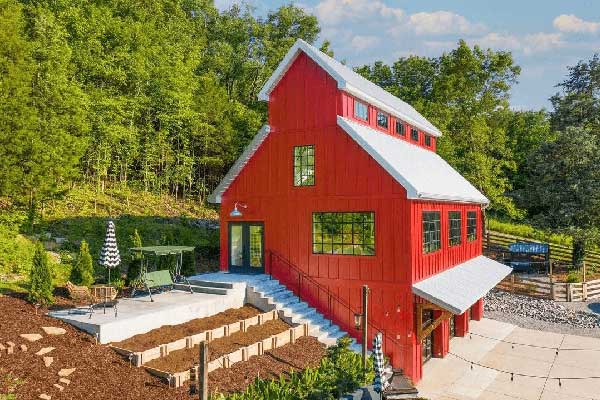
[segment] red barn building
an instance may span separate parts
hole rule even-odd
[[[442,357],[448,352],[450,335],[462,336],[468,331],[469,319],[482,319],[483,309],[482,297],[509,272],[508,268],[482,256],[482,208],[488,204],[486,197],[436,154],[436,140],[442,133],[412,107],[303,41],[299,39],[289,51],[260,93],[258,98],[268,102],[269,120],[246,149],[211,196],[212,202],[221,204],[221,270],[245,273],[270,273],[358,340],[361,333],[355,328],[353,311],[360,310],[362,285],[369,286],[369,341],[378,330],[384,333],[384,350],[394,366],[401,368],[416,382],[421,378],[422,364],[431,357]]]

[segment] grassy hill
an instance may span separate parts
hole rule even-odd
[[[86,240],[90,245],[90,252],[96,262],[104,237],[106,224],[109,216],[115,220],[117,239],[123,262],[122,269],[126,271],[129,258],[127,250],[132,245],[131,238],[136,228],[144,245],[175,244],[196,246],[200,263],[207,263],[218,256],[218,230],[214,228],[218,215],[215,209],[205,207],[197,202],[177,200],[170,196],[161,196],[129,189],[115,188],[99,193],[89,186],[81,186],[70,191],[62,198],[48,202],[39,210],[40,214],[34,221],[34,229],[30,232],[27,212],[12,205],[5,200],[0,199],[0,289],[25,289],[25,282],[31,266],[35,241],[40,240],[51,253],[55,283],[62,284],[68,279],[72,263],[82,240]],[[103,272],[97,268],[97,275]]]

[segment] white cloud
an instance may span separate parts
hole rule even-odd
[[[529,34],[524,36],[523,41],[523,53],[528,54],[543,52],[564,46],[565,42],[564,42],[560,33],[545,33],[541,32],[539,33]]]
[[[547,33],[541,32],[519,36],[512,34],[503,34],[492,32],[480,38],[474,39],[472,42],[484,48],[491,48],[501,50],[519,51],[527,55],[544,52],[564,46],[564,42],[560,33]]]
[[[596,22],[586,21],[572,14],[563,14],[558,16],[554,19],[553,24],[555,28],[562,32],[575,33],[595,33],[600,31],[600,22]]]
[[[403,17],[404,13],[402,9],[389,7],[379,0],[323,0],[314,7],[315,14],[323,24],[336,24],[353,20],[377,18],[399,19]]]
[[[517,50],[521,48],[521,43],[518,37],[514,35],[508,34],[502,34],[494,32],[491,32],[480,38],[474,39],[473,42],[478,45],[484,48],[489,48],[509,50]]]
[[[410,15],[409,20],[410,25],[417,35],[437,35],[460,34],[471,34],[484,32],[486,28],[484,24],[470,22],[468,19],[461,15],[447,11],[437,11],[433,12],[421,12]]]
[[[362,50],[370,48],[379,43],[380,38],[375,36],[369,35],[357,35],[352,38],[351,42],[351,46],[357,50]]]

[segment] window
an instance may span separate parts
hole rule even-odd
[[[315,170],[314,147],[313,145],[307,145],[305,146],[298,146],[294,147],[294,186],[313,186],[315,183],[315,178],[314,174]]]
[[[388,128],[388,115],[380,111],[377,111],[377,124],[379,127]]]
[[[402,136],[405,136],[405,126],[403,122],[398,120],[396,122],[396,133]]]
[[[365,104],[355,99],[354,104],[354,116],[365,121],[368,121],[368,106]]]
[[[414,141],[418,141],[419,139],[419,133],[417,129],[415,128],[411,128],[411,139]]]
[[[423,234],[423,251],[425,254],[435,252],[441,248],[440,231],[440,212],[436,211],[429,211],[427,212],[423,212],[422,217],[423,220],[422,224]]]
[[[427,135],[424,136],[425,144],[427,146],[431,146],[431,136]]]
[[[467,240],[469,241],[473,241],[477,239],[477,213],[474,211],[468,211],[467,214]]]
[[[375,253],[375,247],[374,212],[326,212],[324,213],[313,213],[312,218],[313,250],[313,254],[327,254],[362,255],[373,256]]]
[[[449,245],[451,246],[460,245],[462,238],[462,230],[461,211],[449,211]]]

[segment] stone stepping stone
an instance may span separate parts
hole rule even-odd
[[[46,367],[50,367],[50,366],[53,362],[53,357],[43,357],[43,360]]]
[[[34,342],[43,338],[42,335],[36,333],[34,334],[20,334],[19,336],[24,339],[28,340],[30,342]]]
[[[46,354],[54,350],[56,348],[52,347],[46,347],[41,349],[36,353],[35,353],[36,355],[41,356]]]
[[[8,343],[7,341],[7,354],[13,354],[14,352],[15,343],[9,341]]]
[[[77,368],[72,368],[70,369],[61,369],[58,373],[59,376],[62,377],[66,377],[72,374],[76,369]]]
[[[56,327],[42,327],[42,330],[48,335],[62,335],[66,333],[66,330],[62,328]]]
[[[6,348],[1,342],[0,345],[0,352],[6,350]]]
[[[27,352],[28,349],[26,345],[25,344],[21,344],[20,346],[20,350],[23,352]]]
[[[51,400],[51,396],[50,396],[46,394],[40,394],[39,397],[40,399],[47,400]]]
[[[60,385],[55,383],[55,384],[52,385],[55,387],[61,392],[64,390],[64,387]]]
[[[59,381],[61,383],[68,386],[71,382],[69,379],[65,378],[60,378]]]

